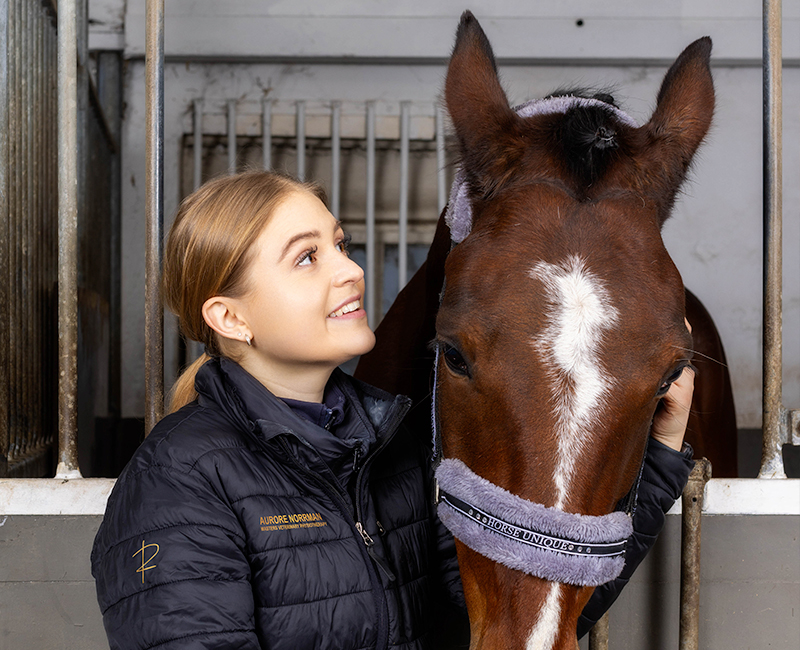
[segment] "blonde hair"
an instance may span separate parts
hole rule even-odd
[[[162,277],[162,290],[166,306],[178,317],[181,331],[186,338],[201,342],[207,351],[185,369],[176,381],[171,393],[170,413],[197,398],[194,385],[195,377],[201,366],[213,356],[225,356],[220,339],[204,320],[202,313],[203,304],[213,296],[240,297],[246,292],[245,278],[253,257],[252,247],[280,203],[295,191],[309,192],[325,203],[325,192],[316,184],[303,182],[275,172],[251,171],[210,180],[182,201],[166,241]]]

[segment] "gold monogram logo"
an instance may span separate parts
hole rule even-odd
[[[141,573],[143,585],[145,581],[145,571],[156,568],[157,564],[149,565],[149,564],[159,552],[160,548],[158,544],[145,544],[145,540],[142,540],[142,547],[131,557],[135,557],[141,554],[142,564],[136,571],[137,573]],[[156,549],[145,560],[147,549],[151,549],[154,547]]]

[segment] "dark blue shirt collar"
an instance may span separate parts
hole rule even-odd
[[[337,427],[344,419],[345,396],[339,388],[330,382],[325,391],[323,403],[308,402],[286,398],[280,399],[298,415],[304,418],[313,424],[335,433]]]

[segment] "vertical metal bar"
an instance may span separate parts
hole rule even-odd
[[[376,318],[378,311],[376,303],[376,261],[375,220],[376,174],[376,105],[374,101],[369,101],[366,107],[366,157],[367,161],[366,186],[366,267],[365,271],[366,293],[366,309],[368,317],[368,321],[373,328],[377,326]]]
[[[331,161],[332,171],[331,198],[331,212],[338,220],[340,217],[340,198],[341,176],[341,102],[332,102],[331,129]]]
[[[146,386],[145,431],[147,435],[164,414],[164,384],[163,325],[164,319],[160,287],[160,275],[162,255],[163,217],[163,188],[164,84],[163,66],[164,60],[164,0],[146,0],[146,53],[145,57],[146,105],[146,258],[145,281],[145,380]]]
[[[77,74],[77,156],[78,194],[77,203],[79,226],[85,224],[93,230],[90,202],[88,198],[88,170],[91,153],[89,139],[89,125],[91,117],[90,96],[90,83],[88,67],[88,0],[78,0],[76,4]],[[78,417],[78,425],[73,432],[73,443],[76,447],[76,466],[78,463],[78,432],[81,425],[81,404],[89,406],[93,400],[82,394],[79,387],[76,391]],[[79,240],[77,258],[79,277],[80,282],[81,272],[89,266],[81,261],[81,249]],[[78,305],[80,319],[81,305],[79,300]],[[90,417],[86,422],[94,422]]]
[[[785,478],[781,446],[783,418],[782,393],[782,96],[782,25],[780,0],[763,0],[763,248],[763,428],[762,454],[759,478]]]
[[[19,286],[14,280],[14,274],[18,264],[18,252],[20,248],[17,223],[20,210],[18,189],[23,171],[20,165],[10,165],[8,196],[9,213],[10,217],[8,255],[9,273],[8,277],[10,304],[17,304],[19,300]],[[9,130],[8,135],[9,146],[8,161],[16,161],[19,155],[19,133],[20,105],[19,98],[21,57],[12,56],[9,71]],[[18,380],[20,371],[19,366],[21,355],[18,329],[11,320],[8,329],[9,339],[8,343],[10,386],[14,386]],[[8,46],[10,52],[18,52],[20,47],[19,26],[19,0],[11,0],[9,7],[9,28],[10,36]],[[17,422],[20,409],[18,392],[10,390],[8,399],[10,415],[9,423]],[[18,450],[19,436],[19,428],[11,424],[8,454],[9,461],[13,459]]]
[[[42,370],[39,358],[40,344],[40,320],[38,308],[38,269],[41,261],[38,242],[41,188],[40,183],[40,153],[39,138],[40,132],[36,125],[41,124],[41,104],[38,92],[41,69],[39,53],[39,43],[40,27],[38,17],[41,7],[41,3],[29,3],[29,60],[32,64],[29,74],[28,100],[31,108],[28,112],[29,173],[28,190],[31,196],[28,225],[28,283],[30,294],[27,298],[29,305],[28,346],[30,363],[34,366],[30,369],[29,388],[30,421],[29,423],[31,447],[41,449],[42,431],[40,424],[40,403],[39,378]]]
[[[236,100],[229,100],[227,103],[227,123],[228,169],[228,174],[235,174],[237,170],[237,153],[236,130]]]
[[[297,176],[301,181],[305,180],[306,156],[305,117],[305,101],[297,101],[296,106],[296,134],[297,156]]]
[[[272,169],[272,137],[271,133],[272,123],[272,108],[273,100],[264,97],[262,101],[262,148],[263,166],[266,171]]]
[[[199,188],[202,183],[203,135],[203,107],[204,103],[202,99],[195,99],[193,103],[193,189]]]
[[[202,183],[203,141],[203,113],[204,103],[203,99],[195,99],[193,102],[193,187],[196,191]],[[186,349],[186,359],[187,365],[197,359],[203,352],[203,346],[199,342],[187,339],[185,339]]]
[[[13,238],[10,253],[12,274],[11,279],[14,295],[12,304],[18,304],[21,300],[21,287],[14,276],[21,263],[21,252],[22,248],[20,216],[24,209],[21,187],[25,172],[21,164],[14,166],[13,195]],[[12,108],[13,120],[11,136],[13,144],[10,161],[18,161],[23,153],[21,140],[23,105],[21,94],[23,86],[22,56],[17,56],[15,60],[12,92],[13,102]],[[24,373],[21,334],[20,328],[12,324],[10,342],[14,349],[13,378],[14,386],[19,384]],[[11,19],[15,34],[13,45],[15,53],[21,51],[23,39],[22,18],[21,20],[22,5],[17,0],[14,4],[14,13]],[[10,461],[21,454],[24,441],[21,436],[21,427],[13,425]],[[21,403],[21,390],[11,390],[11,401],[13,413],[12,422],[18,422],[25,406]]]
[[[77,280],[78,218],[78,199],[77,82],[77,21],[76,0],[60,0],[58,7],[58,96],[59,130],[58,144],[59,178],[58,294],[59,350],[59,459],[56,476],[60,478],[79,478],[80,474],[77,461],[77,449],[75,433],[77,429],[77,347],[78,321]]]
[[[49,118],[48,151],[57,150],[59,137],[58,98],[58,44],[57,15],[53,10],[48,42],[49,46],[48,59],[50,63],[48,70],[48,112]],[[47,277],[50,283],[57,277],[58,245],[58,208],[59,200],[58,183],[59,167],[57,158],[51,157],[48,172],[49,199],[48,204],[48,228]],[[57,308],[55,308],[54,291],[48,291],[49,300],[47,304],[48,340],[53,341],[57,339],[58,325]],[[47,372],[48,397],[58,395],[58,379],[57,372]],[[56,346],[48,345],[48,369],[56,370],[58,365],[58,351]],[[49,431],[57,432],[58,408],[55,404],[52,408],[48,408],[48,419]],[[53,440],[57,435],[51,434],[49,439]]]
[[[22,198],[22,209],[20,216],[21,263],[17,270],[21,290],[20,301],[16,306],[16,310],[22,317],[23,322],[30,323],[32,316],[30,312],[31,286],[31,218],[33,193],[31,188],[32,176],[32,159],[31,88],[32,67],[31,54],[31,23],[30,18],[32,3],[26,3],[22,6],[21,17],[22,44],[19,52],[20,58],[28,63],[22,69],[22,105],[27,108],[22,115],[20,139],[22,146],[21,156],[15,161],[24,171],[20,191]],[[34,445],[29,412],[33,407],[31,384],[32,371],[26,359],[22,364],[22,373],[17,388],[21,397],[22,408],[20,422],[24,423],[21,437],[23,454],[28,457]],[[31,350],[31,329],[25,326],[21,331],[21,350]]]
[[[679,638],[679,650],[699,650],[700,563],[701,553],[701,520],[705,486],[711,476],[711,464],[704,458],[697,461],[682,495],[681,577],[680,627]]]
[[[407,281],[408,269],[408,204],[409,182],[409,156],[410,134],[410,112],[411,102],[403,101],[400,106],[400,192],[398,226],[398,291],[402,290]]]
[[[607,611],[591,629],[589,633],[589,650],[608,650],[609,646],[609,614]]]
[[[436,105],[435,109],[436,121],[435,123],[436,133],[437,165],[438,197],[438,209],[440,215],[447,203],[447,198],[445,146],[444,121],[444,110],[441,106]]]
[[[10,285],[10,268],[9,264],[11,229],[11,212],[9,202],[10,167],[8,163],[10,143],[9,124],[9,114],[11,89],[9,68],[12,32],[10,25],[11,12],[9,0],[0,0],[0,191],[6,199],[0,202],[0,331],[10,333],[10,323],[9,308],[11,296]],[[0,401],[0,478],[6,477],[8,472],[8,458],[10,438],[9,417],[11,406],[7,398]],[[11,373],[9,352],[11,347],[7,344],[0,347],[0,395],[8,396],[11,383]]]
[[[102,106],[108,122],[116,147],[108,173],[111,179],[109,203],[110,207],[108,218],[110,251],[109,258],[109,320],[110,326],[108,367],[109,371],[109,416],[115,420],[121,416],[121,312],[120,308],[121,266],[121,184],[120,180],[121,160],[121,110],[122,88],[121,78],[122,58],[119,52],[106,51],[98,54],[98,88]]]

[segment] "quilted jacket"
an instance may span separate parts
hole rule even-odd
[[[443,647],[433,636],[444,628],[444,610],[457,611],[447,598],[461,589],[453,543],[433,513],[428,463],[430,452],[400,424],[410,404],[407,398],[390,396],[337,372],[331,377],[346,399],[344,444],[352,444],[352,485],[344,486],[309,440],[319,439],[320,429],[295,413],[235,363],[217,358],[203,365],[196,379],[199,399],[159,422],[117,481],[92,551],[92,570],[111,648],[329,650]],[[359,458],[363,438],[370,438],[369,451]]]

